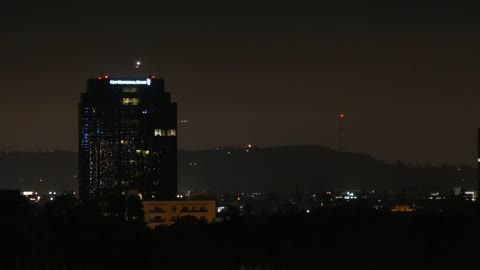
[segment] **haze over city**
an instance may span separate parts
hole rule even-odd
[[[324,145],[338,150],[338,114],[345,113],[345,150],[370,154],[375,158],[420,163],[474,163],[476,159],[476,129],[480,113],[478,83],[479,44],[478,23],[472,10],[465,6],[390,4],[369,6],[367,2],[346,4],[308,5],[275,3],[237,6],[198,4],[184,5],[137,1],[126,6],[103,2],[77,5],[63,3],[57,5],[6,3],[0,22],[2,62],[0,72],[4,89],[0,105],[0,120],[4,131],[0,145],[1,150],[39,150],[53,148],[77,152],[78,126],[78,97],[85,88],[85,79],[107,74],[114,76],[136,75],[132,68],[136,60],[142,60],[141,75],[152,74],[166,79],[166,87],[179,107],[179,120],[188,118],[189,124],[179,124],[179,149],[206,149],[223,145],[244,146],[250,143],[261,146],[304,145]]]

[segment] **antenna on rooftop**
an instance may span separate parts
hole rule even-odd
[[[139,70],[139,69],[141,65],[141,61],[136,61],[134,68],[135,70]]]
[[[343,121],[345,116],[342,112],[339,116],[340,116],[340,122],[339,139],[339,151],[342,152],[343,152],[344,148],[344,126]]]

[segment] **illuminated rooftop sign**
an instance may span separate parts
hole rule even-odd
[[[110,80],[110,84],[113,85],[150,85],[151,83],[151,79],[147,78],[146,80]]]

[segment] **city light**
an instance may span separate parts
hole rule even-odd
[[[112,85],[150,85],[151,83],[151,79],[147,78],[146,80],[111,80],[108,82]],[[108,78],[107,75],[106,78]]]

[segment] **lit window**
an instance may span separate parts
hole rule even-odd
[[[138,89],[134,87],[125,87],[122,89],[124,93],[136,93]]]
[[[176,130],[174,129],[167,129],[167,136],[176,136]]]
[[[154,135],[157,136],[166,136],[166,131],[163,129],[155,129],[154,131]]]
[[[140,155],[149,155],[150,153],[150,151],[148,150],[136,150],[136,153]]]
[[[123,98],[122,100],[122,104],[125,105],[138,105],[140,103],[140,99],[138,98]]]

